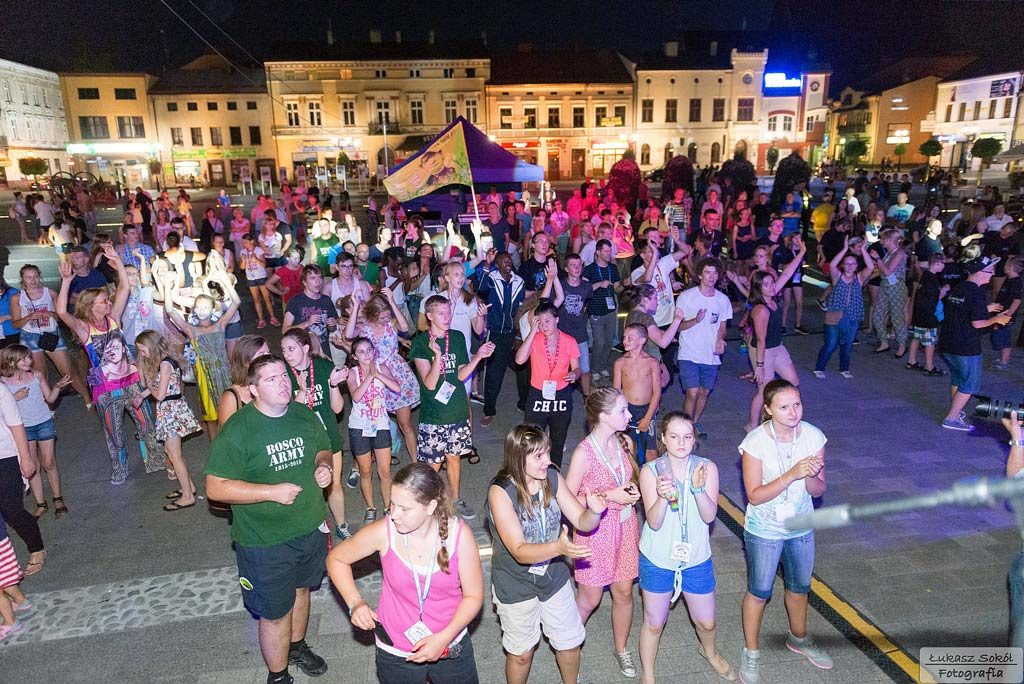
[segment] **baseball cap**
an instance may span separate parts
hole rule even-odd
[[[977,257],[962,264],[964,271],[969,274],[977,273],[985,269],[990,267],[994,268],[1001,260],[999,257],[986,257]]]

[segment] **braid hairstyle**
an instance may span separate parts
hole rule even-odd
[[[584,405],[587,422],[590,426],[598,425],[602,414],[611,412],[617,399],[624,396],[621,390],[610,386],[595,388],[588,396]],[[633,482],[639,482],[639,469],[633,451],[634,445],[632,440],[628,439],[623,432],[616,432],[615,436],[623,452],[631,470]]]
[[[437,522],[440,544],[437,556],[437,564],[443,572],[450,573],[449,563],[450,555],[448,545],[449,521],[455,514],[446,479],[442,477],[429,466],[424,463],[413,463],[403,467],[394,475],[392,486],[400,486],[410,493],[417,502],[425,506],[436,500],[437,505],[433,514]]]

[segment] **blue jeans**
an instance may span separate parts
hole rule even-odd
[[[824,372],[832,355],[838,346],[840,354],[840,372],[849,370],[852,354],[852,346],[858,330],[860,321],[852,316],[845,315],[837,325],[824,325],[824,343],[819,352],[815,370]]]
[[[815,551],[815,542],[813,532],[791,539],[764,539],[744,530],[744,541],[748,580],[748,593],[765,601],[770,600],[780,559],[782,563],[784,586],[789,592],[806,594],[810,593]]]

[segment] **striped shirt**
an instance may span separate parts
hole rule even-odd
[[[21,581],[22,577],[21,569],[11,543],[4,529],[3,533],[4,537],[0,542],[0,588],[6,588],[17,584]]]

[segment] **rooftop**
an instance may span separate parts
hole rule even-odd
[[[483,59],[488,58],[488,51],[483,41],[404,42],[340,42],[333,45],[307,42],[290,42],[274,43],[261,57],[266,62],[381,60],[385,61]]]
[[[607,49],[566,49],[547,51],[535,51],[529,46],[523,45],[516,52],[495,54],[491,57],[491,74],[489,85],[504,85],[542,83],[613,83],[632,84],[632,76],[617,52]]]
[[[180,68],[166,72],[148,91],[155,95],[179,94],[266,93],[266,78],[263,68],[249,67],[232,60],[238,69],[216,54],[206,54]]]
[[[965,68],[977,59],[974,55],[959,54],[943,56],[917,56],[907,57],[874,69],[867,75],[850,85],[856,90],[862,92],[866,95],[879,93],[927,77],[932,76],[942,79]]]

